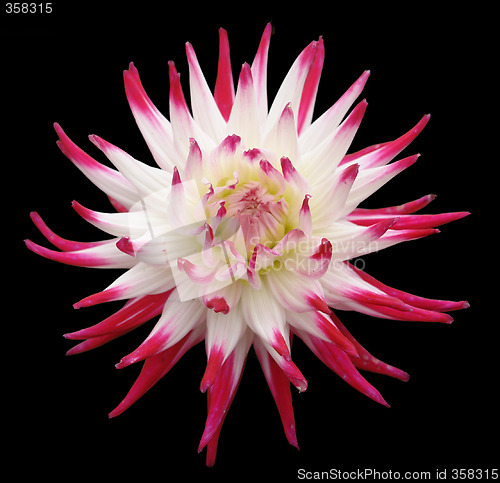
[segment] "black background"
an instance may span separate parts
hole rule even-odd
[[[494,117],[497,82],[490,67],[494,59],[487,21],[493,13],[476,4],[474,10],[446,9],[414,3],[394,9],[382,4],[344,6],[343,2],[264,5],[253,3],[203,6],[157,2],[55,2],[52,14],[6,15],[2,10],[2,87],[5,274],[3,360],[3,399],[11,403],[4,415],[4,428],[13,421],[13,429],[3,433],[18,475],[55,477],[104,476],[115,481],[149,480],[180,481],[198,478],[229,481],[267,476],[280,481],[296,481],[300,467],[309,471],[373,469],[380,471],[431,471],[456,468],[492,468],[499,464],[494,445],[498,437],[496,339],[498,319],[495,300],[486,293],[489,285],[497,292],[496,271],[493,188],[496,141],[487,130]],[[111,304],[75,311],[71,304],[110,285],[118,273],[58,265],[28,252],[21,241],[26,238],[48,245],[29,220],[29,211],[36,210],[56,233],[73,240],[100,240],[101,234],[78,217],[69,204],[74,199],[92,209],[108,211],[108,200],[57,150],[52,123],[58,121],[76,143],[102,162],[103,157],[86,138],[95,133],[144,161],[154,163],[131,115],[123,90],[122,71],[134,60],[151,100],[168,116],[168,61],[174,59],[188,97],[188,72],[183,43],[192,42],[210,86],[215,84],[219,26],[228,30],[235,81],[242,63],[252,61],[267,21],[274,27],[269,56],[269,89],[271,98],[297,55],[311,41],[324,36],[326,55],[315,115],[322,113],[368,68],[372,73],[363,94],[370,104],[351,150],[394,139],[412,127],[425,113],[432,113],[430,123],[403,155],[422,154],[418,162],[369,199],[364,207],[396,205],[430,193],[439,195],[424,212],[471,211],[473,215],[441,228],[442,233],[365,257],[367,271],[388,284],[426,297],[469,301],[472,308],[456,313],[453,325],[379,320],[351,312],[338,314],[357,339],[377,357],[410,373],[407,383],[372,374],[366,375],[392,406],[389,410],[362,396],[323,366],[300,341],[294,342],[294,359],[310,384],[305,394],[293,393],[300,452],[286,443],[277,411],[255,356],[250,356],[241,383],[222,430],[215,468],[205,468],[205,455],[196,453],[206,417],[206,397],[198,391],[206,360],[202,344],[190,351],[164,379],[122,416],[109,420],[106,415],[119,403],[138,374],[138,365],[117,371],[113,365],[137,346],[151,330],[150,324],[106,346],[81,355],[64,356],[72,344],[61,335],[100,322],[120,306]]]

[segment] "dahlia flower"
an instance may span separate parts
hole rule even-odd
[[[291,357],[292,334],[302,339],[312,352],[350,385],[373,400],[387,406],[380,393],[360,374],[359,369],[407,380],[408,374],[375,358],[354,339],[332,310],[355,311],[375,317],[409,321],[452,322],[446,312],[467,307],[468,303],[425,299],[388,286],[364,272],[352,259],[409,240],[415,240],[437,232],[436,226],[464,217],[466,212],[414,215],[434,198],[430,195],[396,206],[377,209],[359,208],[361,203],[387,182],[417,161],[418,154],[391,162],[420,133],[429,120],[428,114],[400,138],[346,154],[367,108],[365,99],[352,108],[371,72],[364,72],[337,102],[313,122],[313,110],[324,59],[324,40],[313,41],[302,51],[287,73],[269,109],[267,95],[267,58],[272,26],[267,25],[252,64],[243,64],[235,90],[231,68],[227,33],[221,28],[217,78],[213,95],[204,77],[192,45],[186,43],[191,109],[187,105],[174,63],[170,62],[169,121],[159,112],[146,93],[133,63],[124,73],[125,89],[132,113],[158,167],[151,167],[94,134],[89,138],[116,169],[101,164],[76,146],[57,123],[58,147],[109,198],[116,212],[99,212],[72,202],[77,214],[112,237],[95,243],[70,241],[53,233],[35,211],[30,215],[41,232],[58,250],[51,250],[26,239],[28,249],[51,260],[82,267],[126,269],[110,286],[75,303],[76,308],[112,301],[126,301],[122,308],[95,326],[64,335],[69,339],[82,341],[68,352],[74,354],[96,348],[159,316],[149,336],[115,366],[120,369],[143,360],[143,369],[127,395],[109,417],[120,415],[168,372],[187,350],[204,340],[208,362],[199,388],[208,395],[208,414],[198,451],[207,447],[207,465],[213,465],[221,426],[236,391],[249,349],[254,348],[277,406],[288,442],[298,447],[292,406],[291,385],[304,392],[308,382]]]

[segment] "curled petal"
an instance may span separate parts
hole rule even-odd
[[[115,239],[90,248],[73,251],[67,251],[61,252],[45,248],[29,240],[25,240],[27,248],[35,253],[51,260],[66,264],[83,267],[100,268],[128,268],[133,267],[136,263],[134,259],[118,250],[115,245]]]
[[[286,186],[286,182],[284,176],[275,168],[272,165],[269,161],[264,159],[259,162],[260,171],[258,171],[258,175],[262,183],[266,183],[268,193],[270,193],[276,196],[281,196],[285,192]]]
[[[61,237],[54,233],[45,223],[37,212],[31,212],[30,216],[33,222],[48,241],[58,248],[63,251],[76,251],[99,246],[110,242],[108,241],[86,242],[80,242],[68,240]]]
[[[273,251],[280,253],[281,257],[278,267],[286,270],[290,270],[309,278],[320,279],[328,268],[332,257],[332,244],[326,238],[312,237],[306,237],[304,233],[300,230],[292,230],[276,245]]]
[[[310,190],[309,184],[305,178],[297,171],[288,157],[284,156],[280,160],[283,175],[288,184],[289,185],[293,185],[295,189],[299,196],[304,195]]]
[[[303,231],[309,237],[312,233],[313,228],[313,224],[311,210],[309,206],[309,200],[312,195],[306,194],[303,201],[299,214],[299,229]]]

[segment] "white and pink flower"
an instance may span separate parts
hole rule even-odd
[[[411,321],[452,322],[447,312],[467,307],[468,303],[426,299],[391,288],[359,269],[351,259],[406,241],[418,239],[437,232],[436,227],[469,214],[462,212],[428,215],[413,214],[433,200],[431,195],[397,206],[378,209],[359,208],[362,202],[391,179],[417,161],[418,154],[390,162],[413,141],[430,119],[426,116],[400,138],[347,154],[368,105],[363,99],[349,112],[371,74],[366,70],[333,106],[313,122],[313,109],[324,60],[323,39],[308,44],[292,65],[269,109],[267,95],[267,58],[272,27],[267,25],[252,65],[243,64],[235,90],[226,32],[221,28],[218,73],[214,93],[210,91],[192,46],[187,44],[191,108],[186,103],[175,66],[170,62],[170,121],[165,118],[148,98],[133,63],[124,73],[126,94],[136,121],[159,167],[148,166],[96,135],[89,138],[117,169],[108,168],[77,147],[56,123],[59,149],[100,189],[107,194],[116,212],[102,213],[73,202],[73,207],[84,219],[112,237],[92,243],[65,240],[51,231],[35,211],[30,216],[45,237],[59,250],[51,250],[26,239],[27,248],[51,260],[83,267],[126,269],[124,273],[108,287],[75,303],[76,308],[125,299],[124,307],[97,325],[65,335],[69,339],[82,341],[68,352],[74,354],[98,347],[159,316],[147,340],[117,364],[118,369],[143,360],[143,369],[127,396],[109,416],[117,416],[137,400],[172,368],[187,350],[204,340],[208,361],[200,389],[208,394],[208,416],[199,449],[207,448],[207,465],[213,465],[221,426],[238,385],[249,349],[253,346],[279,410],[288,442],[297,447],[290,383],[303,392],[308,383],[290,355],[292,334],[298,336],[324,363],[356,389],[381,404],[388,405],[377,390],[359,373],[358,368],[407,380],[408,374],[373,357],[353,338],[331,309],[353,310],[377,317]]]

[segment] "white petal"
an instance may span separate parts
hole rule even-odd
[[[107,289],[117,287],[121,287],[125,290],[122,298],[131,298],[150,294],[161,293],[171,289],[176,285],[171,271],[169,267],[158,267],[139,262],[134,266],[114,281]]]
[[[268,117],[264,126],[264,135],[269,132],[276,123],[286,105],[290,103],[295,110],[299,108],[302,92],[306,78],[314,58],[317,46],[316,42],[312,42],[309,46],[304,49],[295,61],[286,76],[278,91],[269,111]]]
[[[361,169],[349,193],[346,203],[346,213],[350,213],[363,201],[402,171],[416,162],[419,156],[418,154],[392,163],[386,166],[365,169]]]
[[[324,140],[336,129],[351,106],[362,91],[370,72],[366,70],[362,75],[347,91],[333,106],[317,119],[305,130],[301,134],[299,138],[299,145],[302,152],[306,152],[312,150]]]
[[[257,104],[259,125],[263,125],[268,115],[267,90],[267,66],[268,54],[271,32],[271,24],[267,24],[256,55],[251,67],[252,74],[254,81],[255,93]]]
[[[143,345],[147,345],[148,341],[158,337],[164,339],[163,345],[157,352],[168,349],[174,345],[206,319],[206,307],[197,301],[180,302],[175,290],[167,300],[161,316],[148,338],[144,341]]]
[[[216,143],[220,143],[227,133],[226,124],[204,77],[193,48],[190,43],[186,43],[186,50],[188,59],[190,78],[190,82],[191,104],[194,118],[204,131],[209,134]]]
[[[323,291],[319,281],[285,269],[285,267],[278,267],[281,269],[276,269],[269,272],[266,277],[267,285],[270,291],[277,301],[286,309],[293,312],[305,312],[317,308],[325,311],[329,310],[323,299]]]
[[[182,160],[178,159],[176,151],[173,144],[172,130],[169,121],[161,114],[148,97],[142,85],[138,72],[132,62],[128,71],[124,71],[124,77],[126,94],[133,114],[136,120],[138,126],[153,156],[160,167],[168,172],[172,171],[174,165],[178,164]]]
[[[156,191],[164,190],[170,183],[170,175],[165,171],[148,166],[141,162],[136,160],[131,156],[117,147],[92,134],[89,138],[98,148],[102,150],[107,157],[120,172],[137,190],[142,196],[146,196]]]
[[[228,122],[228,131],[237,134],[241,137],[243,145],[248,149],[259,146],[260,142],[260,129],[258,119],[257,105],[252,76],[250,68],[248,64],[244,64],[240,76],[235,99]]]
[[[241,339],[247,328],[247,326],[243,317],[239,305],[231,310],[226,314],[220,313],[216,313],[212,310],[208,310],[207,317],[207,324],[206,345],[208,349],[213,346],[217,346],[221,348],[225,354],[224,359],[231,353]]]
[[[314,190],[319,185],[323,183],[328,183],[332,178],[339,164],[346,153],[358,129],[367,106],[367,102],[362,100],[339,127],[335,130],[331,136],[318,145],[311,151],[302,155],[300,162],[297,166],[300,172],[307,178]]]
[[[264,277],[262,281],[262,287],[259,291],[251,288],[244,290],[241,296],[241,306],[243,315],[248,325],[252,330],[256,334],[271,345],[278,343],[276,339],[280,334],[282,338],[287,333],[285,312],[283,308],[274,298],[270,290]]]
[[[289,158],[293,164],[298,165],[300,164],[299,153],[297,141],[297,132],[294,114],[291,103],[287,103],[280,116],[265,137],[263,144],[264,147],[275,152],[278,158],[285,157]]]

